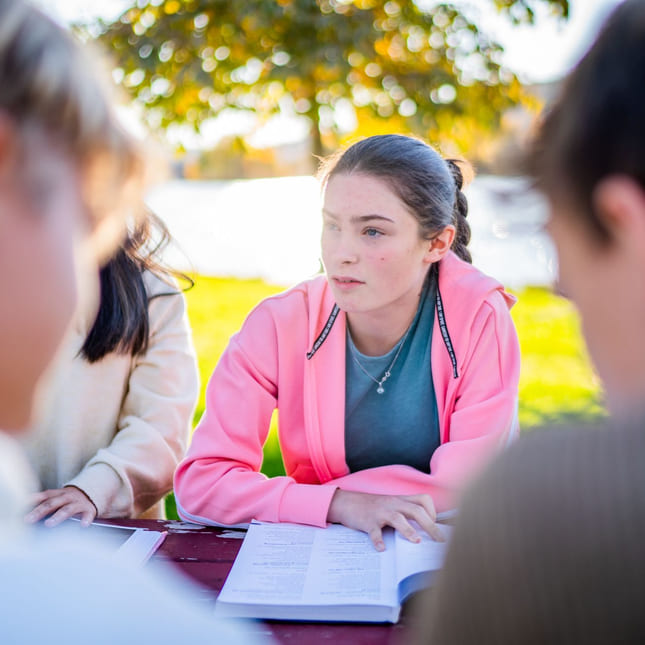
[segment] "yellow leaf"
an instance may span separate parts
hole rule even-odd
[[[177,13],[181,8],[181,3],[177,0],[170,0],[164,4],[164,10],[166,14],[171,15]]]

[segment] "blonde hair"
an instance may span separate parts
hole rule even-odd
[[[138,147],[117,121],[106,87],[101,84],[95,62],[73,37],[49,18],[23,0],[0,0],[0,111],[11,120],[20,141],[32,131],[44,134],[47,139],[64,150],[80,170],[88,209],[95,234],[103,251],[112,250],[118,234],[122,232],[128,215],[136,215],[142,202],[142,158]]]

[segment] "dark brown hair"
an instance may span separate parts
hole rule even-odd
[[[135,355],[147,351],[150,329],[148,308],[150,300],[157,297],[179,295],[180,291],[175,285],[173,278],[178,278],[188,282],[188,289],[194,284],[188,276],[171,270],[162,263],[160,255],[171,239],[165,224],[153,212],[148,212],[146,217],[129,232],[124,243],[100,271],[100,304],[97,316],[81,350],[81,355],[90,362],[95,362],[112,352]],[[168,291],[149,295],[144,280],[146,270],[168,282]]]
[[[645,189],[645,43],[645,4],[640,0],[628,0],[616,8],[602,29],[594,44],[566,80],[556,101],[546,113],[533,142],[528,159],[528,169],[535,179],[538,187],[553,200],[562,200],[576,216],[583,217],[600,241],[609,241],[610,233],[594,209],[593,194],[595,188],[603,178],[616,174],[627,175]]]
[[[422,236],[429,239],[451,224],[457,229],[452,249],[463,261],[472,262],[471,255],[467,247],[470,240],[470,227],[466,219],[468,212],[467,200],[461,189],[463,185],[463,175],[458,160],[444,159],[431,146],[414,137],[392,134],[369,137],[330,157],[321,164],[319,173],[324,185],[332,176],[340,174],[361,173],[383,179],[418,220]]]

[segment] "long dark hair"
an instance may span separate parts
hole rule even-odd
[[[450,224],[455,225],[456,233],[452,249],[463,261],[473,262],[467,246],[471,235],[470,227],[466,219],[468,212],[468,202],[462,191],[463,183],[463,174],[460,166],[463,162],[451,159],[443,159],[439,153],[426,143],[414,137],[392,134],[368,137],[323,161],[318,174],[324,185],[333,176],[338,174],[361,173],[379,178],[387,182],[396,195],[404,202],[418,221],[423,237],[429,239]]]
[[[640,0],[628,0],[614,10],[592,47],[565,81],[559,96],[545,114],[529,153],[528,171],[536,179],[537,187],[554,200],[564,200],[567,212],[582,219],[600,242],[608,242],[612,235],[594,207],[594,190],[602,179],[614,174],[629,176],[645,190],[645,118],[645,4]]]
[[[168,269],[158,257],[171,240],[170,235],[164,223],[151,211],[129,232],[124,243],[100,271],[100,303],[97,316],[81,350],[81,355],[92,364],[112,352],[135,355],[147,351],[150,330],[148,306],[150,300],[157,297],[177,295],[181,292],[174,286],[173,277],[189,282],[187,288],[193,287],[193,281],[187,275]],[[168,291],[152,295],[148,294],[143,277],[144,271],[150,271],[168,283]]]

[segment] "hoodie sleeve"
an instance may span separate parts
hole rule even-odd
[[[179,516],[188,521],[210,525],[234,526],[247,523],[252,519],[275,522],[294,522],[325,527],[328,508],[335,489],[315,484],[297,483],[292,477],[280,476],[269,478],[260,472],[263,456],[263,447],[269,431],[272,414],[277,405],[278,387],[278,346],[274,321],[268,307],[261,304],[248,317],[239,333],[233,337],[215,369],[207,387],[206,410],[195,431],[186,457],[177,469],[175,476],[175,494]]]
[[[363,470],[329,482],[333,487],[364,492],[384,494],[430,494],[438,512],[453,510],[458,502],[460,493],[498,451],[505,447],[519,432],[517,417],[518,386],[520,370],[520,350],[515,328],[506,302],[500,293],[483,302],[472,322],[469,339],[459,367],[459,378],[453,379],[451,373],[444,379],[447,386],[436,388],[445,392],[438,398],[442,435],[442,443],[432,455],[429,475],[408,466],[395,465]],[[451,372],[451,368],[444,365],[442,369],[443,375]],[[441,381],[434,366],[435,381]]]

